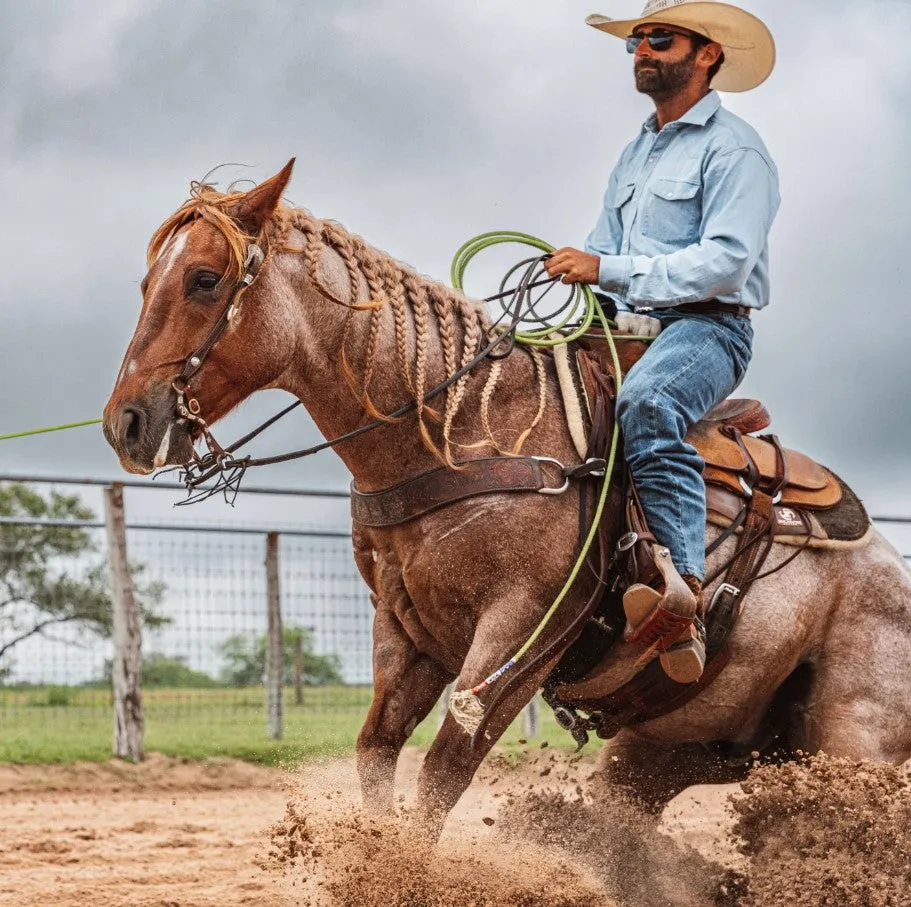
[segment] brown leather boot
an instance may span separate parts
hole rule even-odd
[[[661,652],[659,658],[661,666],[669,678],[676,682],[686,684],[698,681],[703,673],[706,657],[705,643],[700,621],[690,623],[671,646]],[[701,581],[694,576],[684,575],[681,577],[697,600],[697,616],[701,618],[704,612]]]
[[[623,607],[628,622],[624,637],[627,642],[640,645],[647,649],[665,650],[675,643],[692,624],[698,608],[698,597],[673,567],[668,549],[657,546],[655,562],[661,574],[661,581],[651,585],[637,583],[630,586],[623,595]]]

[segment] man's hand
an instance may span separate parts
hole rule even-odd
[[[554,277],[562,275],[562,283],[566,284],[583,283],[597,285],[599,280],[600,262],[600,257],[569,247],[565,247],[555,251],[543,264],[549,276]]]

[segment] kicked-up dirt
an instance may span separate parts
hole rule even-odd
[[[431,849],[406,820],[381,820],[359,814],[353,759],[309,765],[301,772],[287,773],[227,760],[193,764],[154,756],[142,765],[0,766],[0,905],[14,907],[234,907],[238,905],[320,907],[605,907],[841,905],[903,907],[911,902],[911,790],[905,770],[820,757],[798,764],[754,769],[743,790],[737,785],[691,788],[670,805],[659,822],[619,796],[594,802],[587,791],[595,761],[535,748],[516,760],[496,755],[487,761],[450,820],[439,847]],[[400,812],[407,817],[422,754],[406,749],[398,777]]]

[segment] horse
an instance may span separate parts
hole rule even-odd
[[[334,447],[361,492],[380,491],[444,464],[453,469],[477,458],[525,453],[565,464],[578,462],[558,390],[554,361],[533,349],[518,347],[508,356],[483,358],[432,401],[425,392],[472,362],[492,327],[483,306],[389,257],[339,226],[281,202],[293,168],[293,159],[276,175],[246,192],[193,183],[190,198],[163,223],[150,242],[141,313],[103,417],[103,430],[126,472],[143,473],[192,461],[195,442],[228,412],[259,389],[280,388],[301,401],[324,436],[333,439],[378,418],[379,426]],[[730,639],[731,663],[697,696],[672,713],[624,728],[602,749],[603,774],[659,809],[689,784],[742,778],[743,765],[718,757],[724,744],[746,752],[767,743],[771,713],[786,714],[792,748],[874,761],[903,762],[911,753],[911,574],[899,553],[875,531],[867,544],[849,549],[808,550],[786,564],[794,549],[773,544],[767,566],[783,568],[756,585]],[[577,555],[580,491],[576,482],[561,495],[498,492],[449,504],[404,523],[385,527],[353,526],[354,559],[372,594],[374,696],[355,746],[364,805],[374,812],[391,812],[395,769],[402,746],[453,680],[459,692],[478,686],[530,637],[567,578]],[[473,741],[450,712],[426,755],[418,782],[417,813],[436,836],[490,748],[542,685],[559,658],[559,651],[524,673],[499,698],[481,737]],[[598,580],[584,570],[544,634],[554,639],[570,627]],[[623,500],[612,489],[604,514],[609,538],[619,538]],[[608,669],[642,653],[620,641],[605,659]],[[253,278],[247,252],[255,239],[266,257]],[[709,570],[732,555],[730,538],[710,558]],[[585,700],[591,678],[580,682],[575,699]],[[208,341],[221,315],[223,323],[214,346]],[[411,411],[389,418],[405,401],[412,401]]]

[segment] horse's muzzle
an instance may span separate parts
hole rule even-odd
[[[160,385],[141,397],[124,400],[111,399],[105,408],[103,423],[104,436],[117,454],[124,469],[132,473],[147,474],[165,465],[186,463],[192,458],[193,440],[186,424],[176,421],[174,391],[167,385]]]

